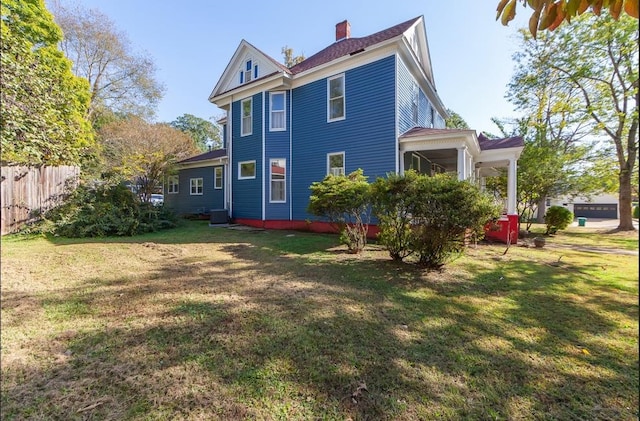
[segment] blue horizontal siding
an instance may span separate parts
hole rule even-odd
[[[253,95],[252,108],[252,134],[247,136],[240,136],[241,124],[241,100],[232,103],[232,160],[231,164],[232,184],[232,206],[233,212],[232,217],[239,218],[261,219],[262,215],[261,199],[262,195],[262,121],[262,93]],[[239,173],[238,168],[238,162],[256,160],[256,179],[238,180]]]
[[[327,174],[327,153],[345,151],[345,169],[347,174],[361,167],[371,182],[378,176],[384,176],[395,169],[395,56],[390,56],[345,72],[345,120],[327,123],[327,79],[319,80],[293,90],[293,136],[291,173],[292,183],[293,219],[302,220],[313,217],[306,212],[309,198],[309,186],[316,181],[321,181]]]
[[[285,112],[286,118],[286,131],[269,131],[270,121],[269,99],[267,94],[266,99],[267,109],[265,115],[265,126],[267,129],[265,133],[265,216],[266,220],[288,220],[290,215],[289,209],[290,201],[289,171],[290,163],[290,144],[291,124],[290,120],[291,98],[291,90],[285,92],[286,102]],[[286,159],[286,181],[287,185],[286,190],[287,197],[285,203],[270,203],[270,169],[269,165],[270,159]]]
[[[215,166],[208,166],[210,167],[195,168],[179,170],[178,174],[179,180],[178,193],[167,193],[165,188],[164,196],[165,206],[178,214],[190,214],[203,211],[208,212],[212,209],[221,209],[225,208],[224,199],[224,189],[214,189],[214,176]],[[203,178],[203,195],[190,195],[190,178]],[[225,185],[223,179],[223,186]]]

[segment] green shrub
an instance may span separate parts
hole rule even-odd
[[[546,230],[545,235],[553,234],[557,234],[557,231],[566,229],[569,225],[573,221],[574,217],[573,213],[566,208],[561,206],[552,206],[548,208],[544,218],[546,226]]]
[[[413,253],[411,246],[412,234],[411,216],[409,206],[409,199],[411,195],[411,189],[418,175],[415,171],[407,171],[403,177],[392,172],[385,178],[378,178],[372,186],[372,200],[375,214],[378,220],[379,233],[377,238],[380,244],[384,245],[393,260],[401,261]]]
[[[633,212],[632,217],[637,219],[640,218],[640,207],[636,205],[633,209]]]
[[[392,258],[399,260],[413,253],[417,256],[419,264],[431,268],[440,268],[454,255],[462,251],[465,243],[465,236],[470,233],[480,236],[484,233],[484,227],[487,222],[500,214],[500,208],[474,185],[466,181],[460,181],[447,174],[440,174],[435,176],[419,175],[410,170],[403,176],[390,175],[385,179],[378,179],[373,188],[374,212],[379,221],[381,229],[380,242],[387,247]]]
[[[130,236],[176,226],[176,218],[173,213],[161,206],[155,207],[149,203],[141,203],[137,197],[127,188],[119,184],[97,184],[89,186],[83,184],[70,193],[64,204],[46,213],[42,222],[29,230],[74,238],[111,236]]]
[[[368,230],[368,225],[370,221],[370,186],[362,170],[358,169],[348,175],[337,176],[329,175],[321,182],[315,182],[310,186],[311,194],[307,211],[314,215],[327,218],[330,223],[334,225],[340,233],[340,241],[347,246],[349,251],[353,253],[360,253],[366,245]]]

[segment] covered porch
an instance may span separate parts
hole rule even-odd
[[[524,147],[524,143],[522,137],[514,137],[498,139],[489,139],[481,134],[477,135],[475,130],[441,129],[415,127],[399,137],[399,165],[401,174],[410,169],[429,175],[440,173],[454,173],[459,180],[468,180],[478,183],[483,190],[485,178],[499,174],[496,168],[507,168],[507,195],[503,215],[497,223],[498,229],[488,232],[487,236],[501,241],[513,243],[517,242],[518,228],[518,219],[516,206],[517,190],[517,161]]]

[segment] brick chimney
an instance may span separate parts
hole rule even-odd
[[[350,38],[350,26],[349,21],[345,20],[335,25],[337,26],[336,27],[336,41],[339,41],[343,39],[347,39]]]

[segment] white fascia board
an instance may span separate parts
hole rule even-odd
[[[178,170],[199,168],[217,166],[227,164],[228,160],[227,156],[219,158],[199,161],[181,164],[178,164]]]
[[[418,136],[402,139],[400,139],[400,149],[404,152],[422,150],[431,150],[455,148],[466,146],[474,158],[480,156],[481,152],[475,131],[473,130],[468,130],[464,132],[433,134],[422,136]]]
[[[223,93],[216,97],[209,98],[209,101],[221,108],[225,109],[230,104],[234,101],[242,98],[246,98],[265,91],[274,90],[278,89],[283,90],[289,89],[290,83],[290,77],[283,72],[257,81],[248,85],[239,87],[230,91]]]
[[[399,36],[367,48],[364,51],[352,56],[347,55],[319,66],[317,66],[295,75],[292,81],[291,89],[299,87],[346,71],[355,68],[371,63],[395,54],[397,50],[397,41],[402,36]]]
[[[481,151],[477,161],[482,164],[497,161],[503,161],[513,159],[518,159],[522,153],[523,147],[515,147],[511,148],[489,149],[490,150]]]

